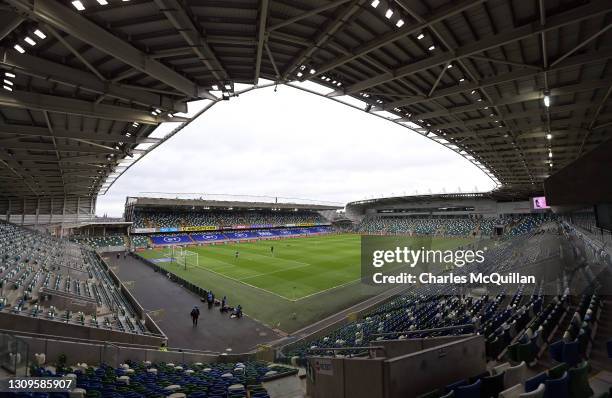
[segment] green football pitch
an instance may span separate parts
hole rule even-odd
[[[335,313],[380,292],[389,287],[369,286],[360,283],[360,236],[355,234],[338,234],[264,241],[210,245],[187,248],[198,255],[197,265],[194,255],[179,258],[176,262],[157,262],[157,265],[204,289],[212,289],[217,297],[227,295],[230,305],[242,304],[247,314],[271,326],[288,332],[292,332],[317,320]],[[463,238],[433,238],[432,247],[441,249],[456,247],[471,241]],[[149,259],[169,258],[170,249],[162,248],[139,253]]]

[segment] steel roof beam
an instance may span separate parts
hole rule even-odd
[[[149,112],[118,106],[102,104],[97,104],[87,101],[63,97],[19,91],[12,92],[0,91],[0,106],[43,111],[55,112],[65,114],[71,114],[104,119],[155,125],[167,121],[186,121],[186,119],[177,117],[171,119],[165,117],[153,116]]]
[[[237,45],[252,46],[257,44],[257,40],[251,37],[245,36],[221,35],[207,35],[206,39],[208,43],[215,44],[224,44]]]
[[[11,158],[22,163],[30,163],[37,164],[41,167],[46,164],[51,164],[55,163],[79,165],[85,165],[102,169],[108,168],[108,167],[111,162],[107,161],[103,154],[81,155],[73,156],[75,155],[65,156],[59,162],[54,155],[45,155],[41,154],[33,155],[26,152],[26,150],[21,149],[19,150],[14,150]]]
[[[382,74],[351,85],[344,90],[344,94],[353,94],[384,83],[420,72],[445,63],[459,60],[477,54],[545,32],[553,30],[604,14],[610,11],[610,5],[609,0],[598,0],[569,11],[549,17],[545,25],[539,23],[531,23],[476,41],[452,51],[448,51],[437,55],[427,57],[421,60],[401,66],[388,73]]]
[[[535,87],[532,91],[512,97],[500,97],[491,104],[487,101],[483,101],[472,104],[450,108],[445,110],[430,112],[419,114],[412,114],[411,121],[443,117],[477,111],[484,111],[486,107],[495,107],[531,101],[540,100],[544,97],[543,90]],[[589,91],[604,87],[608,87],[611,82],[604,80],[594,80],[590,81],[586,81],[576,84],[562,86],[550,89],[550,97],[565,95],[585,91]]]
[[[24,18],[14,13],[6,11],[0,11],[0,41],[4,39],[7,36],[23,22]]]
[[[157,50],[150,54],[151,58],[158,59],[172,57],[182,56],[193,55],[193,51],[191,47],[175,47],[161,50]]]
[[[535,109],[521,112],[517,112],[505,113],[501,115],[495,115],[491,117],[487,117],[464,120],[457,122],[444,123],[428,126],[428,129],[433,130],[455,128],[483,124],[494,123],[495,120],[508,119],[506,120],[519,119],[533,117],[537,117],[542,115],[542,109]],[[590,102],[580,102],[562,106],[550,107],[549,110],[551,114],[569,112],[581,109],[587,109],[596,106],[596,103]]]
[[[83,16],[57,1],[51,0],[5,0],[19,10],[27,13],[34,19],[45,23],[69,34],[107,54],[129,65],[175,89],[191,98],[208,98],[215,97],[190,80],[152,58],[147,54],[139,50],[110,32],[100,27]]]
[[[540,71],[540,72],[544,70],[544,68],[540,66],[527,64],[496,58],[478,55],[472,55],[468,58],[471,58],[477,60],[485,61],[489,62],[515,66],[519,67],[524,68],[532,69]]]
[[[294,17],[286,19],[282,22],[272,25],[266,31],[271,32],[294,23],[301,20],[317,14],[319,14],[325,11],[339,6],[352,0],[337,0],[332,2],[308,11]]]
[[[508,82],[529,79],[539,75],[542,71],[536,71],[523,68],[485,78],[478,81],[455,85],[437,91],[431,97],[421,96],[416,96],[403,100],[393,101],[379,108],[387,110],[399,107],[424,103],[450,96],[501,84]],[[563,62],[546,70],[549,72],[559,71],[565,69],[577,67],[592,63],[601,62],[606,60],[612,58],[612,47],[607,47],[594,52],[574,56],[564,60]]]
[[[509,157],[508,155],[518,152],[513,146],[508,148],[502,148],[491,151],[479,151],[480,154],[483,155],[493,154],[497,156],[504,157]],[[549,158],[555,161],[555,152],[564,153],[570,151],[574,151],[580,148],[580,144],[576,145],[552,146],[553,158]],[[523,148],[518,150],[522,153],[529,154],[535,154],[546,153],[550,150],[547,146],[542,148]],[[537,155],[534,155],[535,158]]]
[[[584,136],[581,147],[576,156],[577,159],[582,153],[584,145],[585,145],[588,138],[601,113],[612,93],[612,85],[610,85],[603,98],[598,105],[597,109],[592,117],[588,127],[587,131]]]
[[[257,85],[259,81],[263,53],[266,36],[266,29],[269,10],[269,0],[259,0],[259,20],[258,25],[257,44],[255,64],[255,72],[254,77],[253,84]]]
[[[348,55],[339,58],[326,64],[320,65],[312,78],[336,68],[379,48],[383,46],[398,40],[408,35],[418,33],[432,25],[453,16],[463,12],[473,7],[482,4],[488,0],[464,0],[452,5],[441,7],[429,16],[424,18],[425,22],[410,26],[405,26],[382,35],[373,40],[358,47],[355,51]]]
[[[6,49],[0,62],[14,70],[48,81],[58,83],[69,87],[128,102],[138,104],[142,106],[159,108],[175,112],[187,112],[187,106],[185,102],[177,101],[171,98],[143,90],[136,90],[124,87],[120,84],[101,80],[93,74],[29,54],[20,54],[13,50]]]
[[[498,136],[510,133],[514,130],[505,126],[500,126],[495,128],[475,129],[470,129],[469,131],[457,132],[449,132],[444,137],[449,139],[454,138],[455,139],[488,136]],[[571,123],[578,123],[573,119],[552,119],[550,128],[554,138],[555,131],[574,130],[581,131],[585,129],[579,125],[575,125]],[[547,133],[546,126],[542,125],[540,122],[536,124],[519,125],[518,128],[522,131],[513,137],[519,139],[524,134],[535,134],[540,133],[544,137]],[[578,121],[579,124],[582,121]]]
[[[161,140],[158,138],[138,137],[133,135],[129,137],[119,134],[109,134],[104,131],[97,132],[95,131],[84,131],[54,127],[54,136],[57,138],[78,139],[102,142],[123,142],[132,144],[149,143],[155,143]],[[48,129],[44,127],[12,124],[4,124],[0,123],[0,135],[14,135],[25,136],[48,137],[50,136]]]
[[[595,39],[599,36],[607,31],[612,27],[612,23],[609,24],[576,46],[561,56],[550,65],[553,66],[561,62],[566,58]]]
[[[122,154],[121,151],[110,148],[104,148],[100,146],[90,146],[70,144],[54,142],[47,143],[37,142],[7,141],[3,141],[1,146],[5,149],[17,149],[39,151],[75,152],[76,153],[112,154]],[[57,161],[61,163],[62,159],[58,157]]]
[[[350,4],[323,28],[322,30],[318,31],[313,43],[308,47],[304,49],[295,57],[291,63],[285,70],[283,74],[283,80],[287,79],[288,75],[292,73],[295,69],[301,65],[314,54],[316,50],[322,47],[335,33],[339,31],[356,12],[360,10],[363,4],[367,0],[352,0]],[[309,73],[305,73],[305,75],[309,75]]]
[[[212,49],[208,44],[206,40],[203,28],[197,27],[179,1],[175,0],[154,0],[160,10],[177,30],[184,39],[201,62],[208,68],[219,83],[228,78],[228,75]]]

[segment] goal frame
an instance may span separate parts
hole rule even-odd
[[[180,265],[194,265],[199,266],[199,255],[197,252],[191,251],[180,245],[172,245],[166,248],[167,251],[166,254],[169,255],[172,261]]]

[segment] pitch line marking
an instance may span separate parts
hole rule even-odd
[[[361,278],[350,281],[319,291],[307,295],[296,299],[291,299],[275,292],[270,291],[264,288],[250,284],[239,279],[220,273],[202,265],[191,263],[191,259],[186,261],[193,266],[220,276],[245,285],[265,292],[284,299],[291,302],[296,302],[322,293],[358,282]],[[272,271],[272,273],[308,266],[312,266],[313,265],[293,260],[288,260],[282,259],[286,261],[292,261],[299,264],[302,264],[302,266],[285,269],[276,271]],[[226,264],[225,268],[237,267],[237,265],[221,260],[215,259],[217,261]],[[270,259],[268,258],[275,258],[256,253],[249,253]],[[221,249],[233,251],[233,249],[222,247],[217,247]],[[262,276],[270,273],[264,273],[256,276]]]
[[[206,267],[208,266],[198,264],[198,268],[199,267],[203,269],[209,270],[218,274],[219,275],[223,276],[236,281],[240,282],[241,280],[224,274],[213,270],[213,269]],[[215,261],[225,264],[227,265],[218,267],[217,268],[225,269],[232,268],[240,268],[236,265],[219,259],[215,259]]]
[[[338,285],[316,292],[310,294],[296,299],[291,299],[282,295],[278,293],[273,292],[261,287],[250,284],[239,279],[234,278],[212,270],[203,266],[191,263],[191,265],[197,268],[207,271],[211,272],[217,275],[234,281],[265,292],[276,296],[284,299],[291,302],[296,302],[315,295],[322,293],[354,283],[360,280],[360,278],[355,280],[351,281]],[[221,260],[217,260],[222,262],[226,263]],[[233,264],[225,263],[231,265]]]
[[[275,260],[280,260],[288,262],[293,262],[302,265],[313,265],[311,264],[302,262],[295,260],[287,259],[279,257],[274,257],[267,255],[256,253],[246,251],[250,255],[264,257],[268,260],[274,259]],[[234,252],[234,250],[229,248],[220,248],[220,249],[228,251],[228,250]]]
[[[220,273],[199,265],[193,264],[194,263],[190,264],[195,267],[212,273],[217,275],[234,281],[238,283],[240,283],[265,292],[282,298],[291,301],[291,300],[286,297],[282,295],[265,289],[257,286],[255,286],[237,279]]]
[[[311,264],[305,264],[303,265],[299,265],[292,267],[284,269],[268,272],[270,273],[262,273],[240,279],[240,281],[257,277],[270,275],[273,274],[296,269],[301,268],[303,268],[311,266]]]
[[[299,298],[291,300],[291,301],[296,302],[307,298],[333,290],[339,288],[350,285],[350,284],[354,284],[361,280],[361,278],[359,278],[354,280],[337,285],[334,286],[326,289],[315,292]]]
[[[291,299],[282,295],[254,285],[244,282],[244,280],[256,277],[263,276],[271,274],[278,272],[311,266],[311,264],[307,264],[303,263],[303,265],[299,265],[294,267],[270,272],[271,273],[264,273],[258,274],[240,279],[229,276],[212,270],[202,265],[198,265],[192,264],[192,265],[214,273],[218,275],[229,279],[266,292],[270,293],[283,298],[289,301],[295,302],[300,299]],[[215,260],[229,265],[225,268],[228,268],[231,266],[235,267],[237,266],[226,262],[222,260]],[[316,292],[313,294],[317,294]]]

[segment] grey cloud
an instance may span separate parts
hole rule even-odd
[[[141,160],[120,178],[106,195],[99,197],[97,212],[118,215],[122,213],[125,197],[147,191],[220,193],[293,197],[343,202],[374,196],[407,193],[448,190],[453,192],[459,186],[465,191],[471,191],[476,184],[481,190],[491,189],[494,184],[481,171],[457,154],[416,133],[381,119],[322,98],[283,86],[276,94],[270,89],[259,90],[217,105],[174,137]]]

